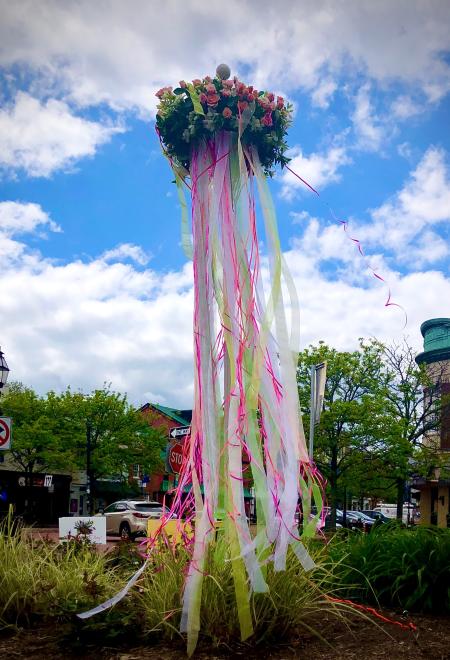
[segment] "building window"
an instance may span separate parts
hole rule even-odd
[[[139,479],[140,477],[140,465],[138,464],[133,464],[132,469],[132,475],[134,479]]]
[[[440,427],[440,389],[439,384],[432,387],[428,387],[424,389],[424,420],[426,432],[435,431],[439,431]]]
[[[441,449],[450,450],[450,383],[442,383],[441,388]]]

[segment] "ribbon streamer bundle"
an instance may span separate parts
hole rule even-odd
[[[314,565],[300,540],[296,515],[300,507],[304,519],[302,536],[312,536],[322,515],[322,495],[320,477],[308,456],[299,407],[296,377],[299,322],[299,307],[295,288],[281,251],[275,214],[266,176],[273,163],[286,164],[284,136],[291,112],[282,99],[219,75],[216,79],[207,78],[187,84],[182,81],[178,89],[164,88],[159,93],[157,128],[164,151],[175,173],[183,214],[183,244],[194,260],[194,343],[195,395],[191,435],[176,500],[180,502],[187,483],[191,483],[195,502],[195,539],[184,592],[181,630],[188,633],[188,652],[194,650],[200,628],[201,594],[208,548],[215,537],[218,520],[223,521],[223,532],[231,563],[242,639],[249,637],[253,630],[249,600],[250,592],[267,592],[264,566],[269,557],[277,571],[285,569],[288,546],[292,547],[306,571]],[[244,484],[253,482],[257,521],[256,535],[252,538],[244,504]],[[260,205],[266,253],[261,260],[256,209]],[[188,227],[187,205],[184,199],[184,184],[191,190],[192,244]],[[290,310],[290,329],[283,299],[287,296]]]
[[[291,113],[282,98],[229,79],[229,68],[221,64],[216,78],[181,82],[178,89],[167,87],[160,90],[156,127],[163,150],[174,172],[182,213],[182,240],[186,253],[193,258],[194,282],[194,370],[195,396],[190,440],[185,449],[185,459],[170,514],[161,521],[160,534],[174,514],[194,521],[195,531],[193,543],[180,522],[179,535],[192,550],[184,588],[181,630],[187,633],[189,655],[195,650],[201,625],[201,604],[207,557],[220,525],[233,577],[242,640],[253,634],[250,594],[268,592],[265,574],[268,560],[278,572],[286,568],[287,551],[290,546],[305,571],[315,566],[300,539],[314,534],[322,518],[322,479],[308,456],[300,413],[296,377],[299,323],[299,307],[295,288],[281,250],[274,208],[266,178],[275,164],[287,165],[285,136]],[[244,485],[252,483],[256,504],[256,534],[251,532],[245,509]],[[141,574],[143,567],[114,598],[79,616],[87,618],[120,601]],[[260,207],[266,253],[261,259],[256,208]],[[185,185],[190,191],[192,233],[189,228],[188,209],[184,193]],[[290,325],[285,310],[284,297],[288,297]],[[148,551],[158,545],[148,538]],[[299,536],[298,513],[302,519],[302,532]]]

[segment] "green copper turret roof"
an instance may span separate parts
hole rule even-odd
[[[420,330],[424,339],[424,351],[415,357],[417,364],[426,363],[428,364],[445,360],[450,360],[450,318],[437,318],[430,319],[422,323]]]

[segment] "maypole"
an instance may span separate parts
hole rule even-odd
[[[280,98],[231,78],[229,67],[220,64],[215,78],[207,77],[160,90],[156,126],[164,152],[174,172],[182,210],[182,232],[184,249],[193,258],[194,286],[194,371],[195,397],[190,441],[176,499],[178,513],[187,484],[191,484],[195,509],[195,534],[192,555],[184,590],[181,630],[188,633],[188,653],[194,650],[200,628],[201,596],[207,555],[221,520],[225,542],[232,567],[242,640],[253,633],[249,593],[269,590],[264,576],[267,559],[273,560],[275,570],[285,569],[287,550],[290,545],[306,571],[314,565],[301,541],[296,517],[300,509],[303,521],[301,537],[313,535],[321,518],[322,498],[319,475],[308,456],[299,407],[296,378],[299,320],[296,290],[282,254],[274,208],[267,180],[275,165],[287,165],[285,136],[291,117],[291,108]],[[244,481],[251,477],[256,497],[257,529],[253,536],[245,512]],[[256,214],[257,200],[262,213],[265,254],[261,256],[259,229]],[[190,197],[191,229],[185,197],[186,189]],[[290,328],[285,311],[285,297],[290,311]],[[248,465],[250,474],[244,473],[243,465]],[[313,503],[315,516],[309,516]]]

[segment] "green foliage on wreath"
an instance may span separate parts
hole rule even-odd
[[[192,148],[221,131],[241,132],[241,140],[244,146],[254,145],[257,149],[262,166],[267,175],[272,176],[274,166],[279,165],[283,168],[289,161],[286,155],[288,147],[285,138],[292,116],[292,106],[285,103],[283,98],[268,92],[255,90],[252,86],[247,86],[236,78],[229,80],[213,79],[207,76],[203,80],[197,79],[189,83],[181,81],[179,88],[166,87],[156,92],[159,100],[156,122],[157,129],[167,154],[174,162],[189,171]]]

